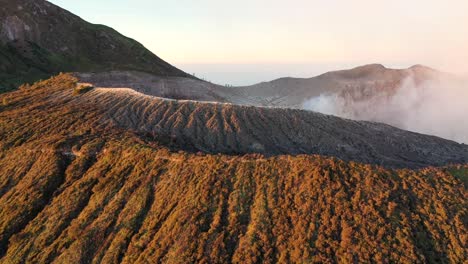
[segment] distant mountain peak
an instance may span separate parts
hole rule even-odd
[[[417,64],[408,68],[408,70],[414,71],[416,72],[429,73],[433,73],[438,72],[438,71],[430,67],[424,65],[418,64]]]
[[[407,69],[431,69],[431,70],[433,69],[429,67],[421,64],[416,64],[412,66]]]
[[[341,78],[352,79],[370,78],[374,77],[379,74],[383,73],[389,70],[388,68],[381,64],[366,64],[368,65],[359,66],[351,69],[336,71],[329,72],[323,75],[324,76],[333,76]]]
[[[356,67],[350,70],[383,70],[387,69],[384,65],[376,63],[372,63],[374,64],[368,64]]]

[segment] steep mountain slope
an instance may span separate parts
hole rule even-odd
[[[0,86],[4,88],[10,88],[21,83],[43,77],[49,76],[53,73],[75,71],[137,70],[161,76],[169,76],[190,77],[189,75],[168,64],[149,51],[136,41],[126,37],[109,27],[91,24],[63,9],[43,0],[0,0]]]
[[[194,263],[312,263],[386,262],[417,263],[463,263],[468,253],[467,237],[468,195],[465,184],[468,173],[468,166],[463,165],[415,170],[394,170],[313,155],[290,155],[266,157],[250,152],[277,153],[320,153],[320,149],[345,158],[350,148],[358,152],[356,159],[367,152],[376,154],[362,157],[391,166],[437,164],[460,161],[466,157],[466,147],[449,141],[402,131],[384,125],[357,122],[296,110],[243,107],[231,105],[164,100],[139,94],[133,91],[108,89],[76,90],[76,80],[66,74],[52,79],[35,84],[31,88],[0,95],[3,104],[0,109],[0,263]],[[352,145],[332,153],[331,144],[342,144],[341,137]],[[422,150],[409,155],[411,149]]]
[[[49,116],[84,108],[100,117],[96,120],[88,120],[90,128],[117,128],[125,131],[130,130],[171,147],[196,152],[235,154],[242,153],[261,153],[266,155],[289,154],[318,154],[337,157],[341,159],[377,164],[393,167],[419,167],[431,165],[438,166],[450,163],[465,163],[468,159],[468,146],[435,137],[408,132],[383,124],[353,121],[302,110],[250,107],[227,104],[169,100],[144,95],[129,89],[96,88],[80,96],[73,96],[74,79],[69,75],[62,75],[49,81],[38,84],[28,90],[18,92],[19,98],[26,97],[18,100],[14,93],[7,97],[8,108],[29,115],[23,123],[19,116],[4,114],[2,120],[9,124],[1,135],[5,135],[13,126],[24,135],[30,134],[32,129],[38,136],[49,133],[50,126],[56,122]],[[29,106],[41,104],[36,115],[30,111],[24,112]],[[36,125],[32,128],[28,125],[31,119],[44,125]],[[13,144],[5,137],[4,144]],[[62,128],[59,122],[56,127]]]

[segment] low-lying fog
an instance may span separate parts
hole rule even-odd
[[[386,123],[403,129],[426,134],[434,135],[463,143],[468,143],[468,80],[438,80],[428,81],[417,84],[411,76],[405,80],[401,86],[397,88],[396,92],[389,95],[380,91],[371,96],[363,96],[367,99],[355,100],[350,96],[334,94],[324,94],[307,100],[302,107],[306,109],[351,119],[373,121]]]

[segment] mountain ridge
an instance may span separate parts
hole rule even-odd
[[[134,131],[148,138],[185,151],[231,154],[261,153],[267,155],[290,154],[317,154],[368,163],[399,167],[408,167],[440,166],[452,163],[464,163],[468,158],[468,146],[435,137],[404,131],[384,124],[354,121],[303,110],[274,108],[265,108],[227,104],[217,104],[192,101],[170,100],[139,94],[130,89],[114,88],[95,88],[79,96],[73,96],[77,78],[64,74],[8,96],[9,105],[5,109],[16,106],[18,112],[29,104],[34,105],[40,102],[45,110],[44,115],[68,111],[75,109],[87,108],[100,117],[91,127],[118,127],[125,131]],[[33,133],[45,134],[54,133],[36,126]],[[25,126],[23,133],[27,136],[32,131]],[[43,87],[47,87],[47,97],[43,98]],[[38,116],[45,124],[51,121]],[[5,138],[4,143],[9,141]]]

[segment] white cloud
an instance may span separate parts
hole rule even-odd
[[[440,79],[418,83],[411,77],[403,82],[401,86],[397,88],[395,92],[390,93],[384,90],[376,91],[370,96],[355,94],[351,96],[345,93],[335,94],[324,94],[306,101],[303,106],[306,109],[351,119],[373,121],[385,123],[404,129],[425,134],[435,135],[462,143],[468,143],[468,82],[464,81]]]

